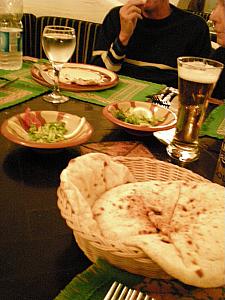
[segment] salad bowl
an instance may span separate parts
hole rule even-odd
[[[159,106],[149,102],[133,101],[125,101],[123,102],[118,102],[107,105],[103,110],[103,114],[108,120],[124,129],[130,133],[138,135],[147,135],[157,131],[161,131],[170,129],[176,126],[177,118],[176,114],[170,110],[166,108]]]
[[[32,111],[28,108],[22,113],[13,116],[3,122],[1,126],[1,134],[6,138],[14,143],[28,147],[42,149],[60,149],[79,145],[87,141],[90,137],[92,135],[93,129],[89,122],[83,117],[63,112],[55,111]]]

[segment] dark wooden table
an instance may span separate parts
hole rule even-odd
[[[0,299],[29,299],[42,300],[53,299],[76,275],[86,269],[91,263],[83,254],[76,244],[72,232],[67,226],[61,216],[57,204],[56,190],[59,184],[59,176],[61,172],[67,165],[70,159],[80,154],[78,146],[59,151],[47,152],[36,151],[10,142],[0,135]],[[146,145],[156,158],[169,161],[166,151],[166,147],[153,136],[143,137],[132,136],[109,122],[102,115],[102,107],[84,102],[73,100],[60,105],[54,105],[44,101],[39,97],[25,103],[0,111],[0,123],[13,115],[24,111],[25,107],[29,106],[33,110],[57,110],[67,112],[81,116],[85,116],[94,128],[94,132],[89,142],[112,141],[141,141]],[[219,152],[221,141],[209,138],[201,138],[200,142],[201,148],[201,156],[199,160],[184,167],[186,167],[211,180],[213,176]]]

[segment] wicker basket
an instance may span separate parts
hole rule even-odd
[[[107,240],[101,236],[96,236],[96,233],[91,234],[88,232],[84,232],[80,229],[80,225],[77,221],[76,214],[72,209],[70,204],[64,195],[61,187],[58,188],[58,206],[61,212],[62,217],[65,218],[67,224],[73,231],[76,242],[90,260],[95,263],[98,258],[104,259],[113,265],[119,268],[135,274],[153,278],[169,278],[171,277],[167,274],[141,250],[138,248],[132,247],[128,247],[124,244]],[[122,163],[128,167],[135,177],[137,181],[160,180],[165,181],[178,180],[202,182],[208,182],[208,180],[193,172],[175,165],[154,159],[139,157],[114,157],[113,160]]]

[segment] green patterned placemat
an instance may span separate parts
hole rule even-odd
[[[214,137],[219,139],[223,139],[225,135],[225,103],[213,109],[206,119],[201,128],[200,132],[200,136],[207,136]]]
[[[72,98],[104,106],[111,103],[116,102],[128,100],[139,101],[145,101],[147,100],[146,96],[155,94],[159,92],[167,86],[150,82],[139,80],[124,76],[119,76],[119,83],[114,87],[104,90],[88,92],[78,92],[80,93],[66,91],[62,91],[63,94],[67,95]],[[1,89],[0,90],[0,109],[1,109],[20,103],[33,98],[42,94],[46,93],[50,88],[43,86],[33,80],[31,74],[30,70],[32,66],[32,63],[23,63],[22,69],[15,71],[8,71],[0,70],[0,77],[4,77],[11,80],[18,78],[16,81]]]
[[[19,70],[13,71],[0,70],[0,77],[5,78],[12,80],[18,78],[15,82],[11,83],[5,87],[0,89],[0,109],[3,109],[31,99],[42,94],[46,93],[49,89],[35,82],[32,78],[30,71],[32,64],[30,63],[23,63],[23,67]],[[1,79],[1,83],[5,81]]]
[[[81,92],[77,93],[73,92],[63,92],[70,97],[104,106],[114,102],[118,102],[130,100],[137,101],[145,101],[147,100],[146,96],[153,95],[159,92],[166,87],[166,85],[158,84],[146,81],[136,79],[125,76],[119,75],[119,83],[114,87],[109,89],[92,92]]]
[[[75,277],[55,299],[56,300],[102,300],[113,282],[116,281],[120,282],[131,288],[135,288],[144,292],[147,292],[150,296],[156,300],[160,300],[164,299],[171,300],[192,300],[196,299],[207,300],[211,299],[216,300],[223,300],[225,295],[224,287],[220,288],[212,288],[204,289],[186,285],[176,280],[162,280],[143,277],[126,272],[116,268],[101,260],[98,260],[97,262],[82,273]]]

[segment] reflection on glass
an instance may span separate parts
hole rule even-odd
[[[69,100],[69,98],[65,96],[60,93],[59,84],[59,73],[62,68],[64,63],[68,61],[71,57],[74,51],[76,43],[75,31],[74,28],[69,27],[65,26],[56,26],[53,25],[49,26],[45,26],[42,37],[42,42],[43,48],[45,53],[52,65],[53,69],[54,83],[54,87],[52,93],[43,97],[45,101],[56,103],[63,103]]]
[[[178,78],[179,100],[179,108],[175,135],[173,141],[167,146],[167,151],[170,156],[181,161],[186,162],[194,161],[199,158],[198,136],[205,114],[207,106],[207,100],[211,95],[217,81],[223,68],[223,64],[213,60],[196,57],[178,57]]]

